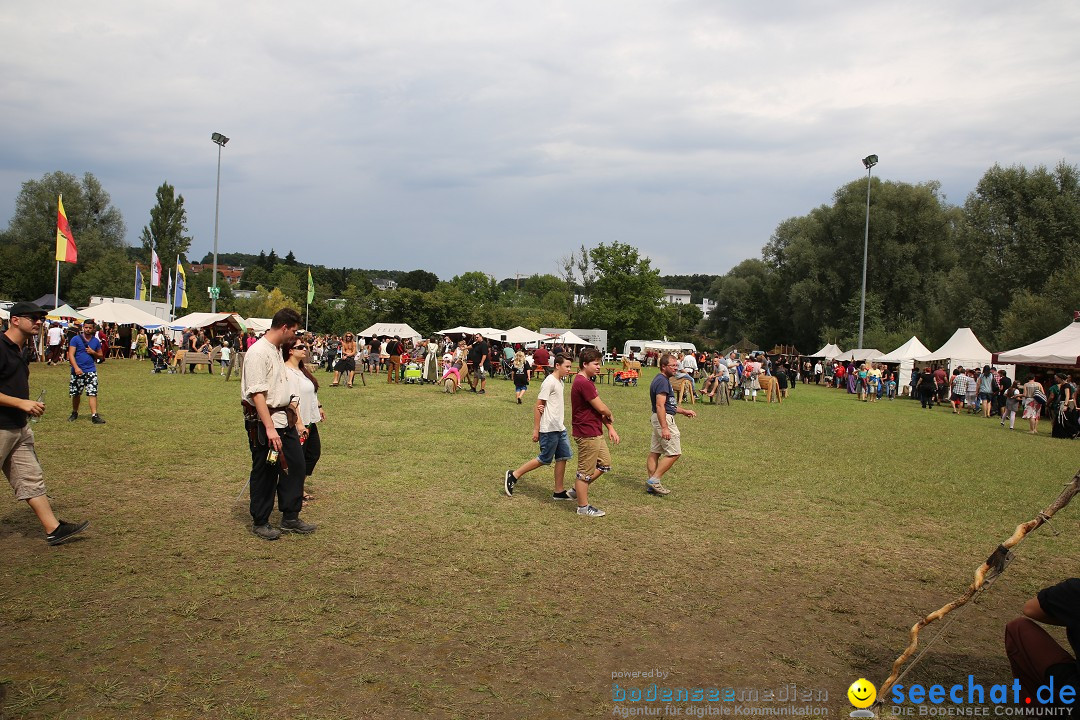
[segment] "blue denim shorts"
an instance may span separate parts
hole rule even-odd
[[[566,430],[543,432],[539,434],[540,453],[537,460],[542,464],[547,465],[554,461],[564,461],[572,458],[572,451],[569,442],[568,434]]]

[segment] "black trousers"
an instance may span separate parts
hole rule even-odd
[[[275,493],[284,519],[296,519],[301,509],[306,466],[304,451],[294,426],[277,430],[282,442],[282,449],[277,463],[267,463],[267,456],[270,449],[264,429],[261,425],[257,428],[257,440],[250,443],[252,456],[252,467],[250,477],[250,512],[255,525],[263,525],[267,523],[274,506]],[[280,456],[284,456],[289,469],[285,471]]]
[[[307,476],[312,475],[317,464],[321,456],[321,441],[318,428],[318,423],[313,423],[307,426],[309,433],[307,439],[303,445],[303,452]]]

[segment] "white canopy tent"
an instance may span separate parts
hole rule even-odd
[[[252,329],[257,333],[263,333],[270,329],[272,322],[272,318],[259,318],[251,317],[253,318],[248,318],[244,321],[248,329]]]
[[[419,342],[422,336],[407,324],[403,323],[375,323],[359,333],[359,337],[368,338],[373,336],[386,337],[392,337],[397,336],[404,340],[411,340],[414,344]]]
[[[912,358],[916,362],[924,363],[935,362],[948,362],[951,367],[961,366],[965,368],[982,367],[991,363],[992,355],[978,340],[970,328],[958,328],[950,339],[934,352]]]
[[[10,315],[8,311],[3,309],[0,309],[0,319],[6,320],[10,320]]]
[[[477,333],[490,340],[503,341],[503,337],[507,331],[495,328],[485,327],[478,327],[458,326],[456,327],[439,331],[438,335],[451,336],[471,336]]]
[[[109,302],[85,308],[81,311],[82,315],[99,323],[113,323],[123,325],[136,325],[151,329],[155,329],[164,326],[162,319],[143,311],[136,307],[122,303],[115,303]]]
[[[924,346],[916,336],[912,336],[909,340],[899,347],[887,354],[872,358],[873,362],[892,363],[902,363],[905,361],[911,361],[917,357],[930,354],[930,350]]]
[[[993,362],[998,363],[1066,367],[1073,368],[1080,367],[1080,319],[1058,332],[1034,343],[1018,348],[993,355]]]
[[[506,341],[511,344],[523,344],[523,345],[543,342],[548,339],[548,336],[525,328],[521,326],[517,326],[506,331]]]
[[[79,320],[85,320],[86,316],[65,303],[59,307],[51,311],[46,315],[47,319],[62,319],[69,318]]]
[[[233,313],[193,313],[176,319],[167,326],[173,330],[183,330],[191,328],[202,328],[215,325],[219,323],[226,325],[232,329],[242,331],[246,329],[243,319]]]
[[[843,352],[836,344],[829,343],[816,353],[807,356],[813,358],[822,358],[829,360],[836,358],[843,354]]]
[[[882,354],[879,350],[871,348],[859,348],[843,352],[834,359],[846,361],[860,362],[867,361]]]
[[[912,336],[908,341],[888,354],[870,359],[874,362],[900,364],[896,376],[898,395],[902,395],[905,389],[910,387],[907,380],[911,375],[914,365],[914,357],[930,354],[929,350],[916,336]]]
[[[558,342],[564,345],[577,346],[586,346],[595,347],[594,344],[583,339],[571,331],[568,331],[560,335],[553,337],[548,337],[542,341],[546,344],[553,344]]]

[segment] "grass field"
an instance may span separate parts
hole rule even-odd
[[[251,535],[246,499],[235,502],[250,465],[238,407],[239,384],[213,375],[151,375],[148,363],[109,361],[101,370],[101,412],[109,424],[68,423],[67,370],[34,366],[30,392],[47,387],[47,415],[34,429],[54,505],[62,518],[93,520],[83,540],[50,549],[25,502],[0,504],[0,715],[7,718],[518,718],[600,717],[613,713],[612,683],[648,685],[612,674],[659,669],[669,686],[825,689],[833,715],[850,711],[844,692],[855,678],[883,681],[913,622],[963,590],[977,567],[1017,523],[1035,517],[1080,467],[1080,445],[1004,430],[993,420],[923,411],[909,400],[862,405],[843,392],[800,386],[783,405],[696,406],[698,419],[681,419],[684,455],[665,479],[672,495],[652,498],[643,489],[649,432],[647,388],[599,387],[613,411],[623,442],[613,450],[614,472],[594,485],[590,500],[609,515],[590,520],[551,500],[551,470],[529,474],[511,499],[502,494],[501,474],[533,455],[531,405],[516,405],[510,383],[493,379],[485,397],[369,380],[353,389],[324,387],[323,457],[309,490],[318,497],[302,514],[319,532],[268,543]],[[1039,588],[1077,574],[1077,511],[1075,504],[1020,546],[1016,560],[980,604],[969,606],[907,679],[940,683],[973,674],[982,682],[1005,682],[1009,672],[1002,645],[1003,626]]]

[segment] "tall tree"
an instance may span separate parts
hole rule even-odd
[[[596,277],[590,302],[581,309],[581,317],[571,319],[584,325],[609,329],[611,344],[621,345],[628,339],[655,339],[663,332],[663,318],[659,306],[663,293],[658,271],[652,268],[649,258],[642,258],[635,247],[615,241],[608,245],[602,243],[588,252]]]
[[[176,195],[174,187],[164,181],[156,190],[156,204],[150,211],[150,221],[142,230],[140,239],[145,253],[145,262],[149,262],[151,247],[155,248],[162,263],[164,269],[171,267],[179,254],[188,253],[192,240],[188,233],[186,212],[183,195]]]
[[[70,286],[71,278],[111,251],[123,249],[126,230],[121,212],[111,205],[111,198],[94,176],[88,172],[80,179],[68,173],[58,171],[44,175],[41,179],[25,181],[16,200],[15,212],[0,244],[6,250],[0,258],[5,261],[0,272],[0,293],[13,297],[33,299],[54,289],[55,243],[58,195],[63,194],[65,210],[78,247],[79,261],[75,264],[62,263],[60,282],[62,299]]]

